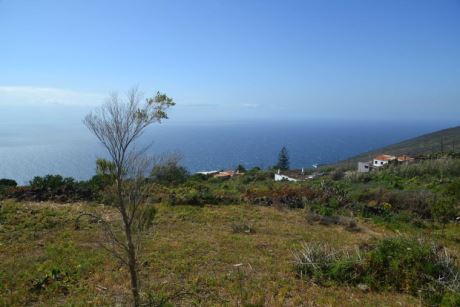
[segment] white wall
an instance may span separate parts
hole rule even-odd
[[[275,174],[275,178],[274,176],[275,181],[283,181],[281,180],[293,181],[295,182],[299,180],[292,178],[291,178],[287,176],[279,174]]]
[[[374,159],[373,161],[373,165],[377,167],[382,166],[388,164],[388,161],[378,160]]]

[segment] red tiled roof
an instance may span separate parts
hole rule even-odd
[[[400,155],[402,156],[398,156],[397,159],[400,162],[410,161],[414,161],[414,158],[411,157],[406,155]]]
[[[389,155],[383,154],[385,155],[380,155],[374,158],[374,160],[386,161],[390,161],[396,159],[396,157]]]
[[[231,177],[235,175],[234,171],[230,170],[226,171],[219,172],[219,173],[214,175],[214,177]]]

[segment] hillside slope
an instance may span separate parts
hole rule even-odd
[[[445,152],[453,151],[458,152],[460,151],[460,126],[441,130],[387,146],[371,151],[355,156],[337,163],[338,166],[354,166],[359,161],[369,161],[375,156],[383,153],[395,155],[405,154],[413,156],[421,155],[444,151]]]

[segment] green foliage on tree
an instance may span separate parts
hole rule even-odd
[[[180,155],[170,155],[165,158],[161,159],[160,163],[156,163],[151,172],[150,177],[151,181],[165,185],[177,185],[183,183],[188,179],[189,173],[186,168],[180,165]]]
[[[288,170],[290,168],[289,155],[286,147],[284,146],[283,146],[280,152],[278,157],[278,161],[276,165],[275,166],[276,169],[284,170]]]
[[[17,186],[17,182],[16,181],[11,179],[7,179],[3,178],[4,179],[0,179],[0,188],[3,187],[15,187]]]
[[[114,175],[116,167],[113,162],[102,158],[96,159],[96,175],[91,178],[90,183],[92,186],[96,187],[98,191],[104,191],[106,188],[115,184],[115,179],[116,179]]]
[[[7,179],[3,178],[5,179],[0,179],[0,195],[3,195],[5,191],[9,190],[10,189],[14,188],[17,186],[17,182],[15,180],[9,179]]]
[[[67,187],[71,187],[75,184],[75,180],[74,179],[70,177],[64,178],[62,176],[58,175],[47,175],[43,177],[38,176],[34,177],[30,182],[30,186],[35,189],[39,189],[49,191],[53,191]]]
[[[239,173],[244,173],[246,172],[246,168],[241,164],[240,164],[236,167],[235,171]]]

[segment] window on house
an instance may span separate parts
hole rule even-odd
[[[385,162],[380,162],[381,165],[385,164],[383,163]]]

